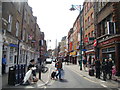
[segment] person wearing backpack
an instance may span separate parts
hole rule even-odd
[[[58,60],[58,62],[56,62],[55,67],[57,68],[58,72],[56,75],[56,77],[59,76],[59,80],[62,80],[61,76],[62,66],[62,60]]]

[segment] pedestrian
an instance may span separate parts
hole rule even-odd
[[[90,55],[88,61],[89,68],[91,68],[91,59],[92,59]]]
[[[6,55],[4,55],[2,59],[2,74],[5,74],[6,64]]]
[[[108,62],[106,58],[104,61],[103,59],[102,66],[103,78],[103,79],[105,82],[107,78],[108,68]]]
[[[83,66],[85,71],[86,71],[87,63],[87,61],[84,57],[83,62]]]
[[[109,79],[113,78],[112,77],[112,72],[113,62],[111,58],[109,58],[108,65],[108,71]]]
[[[95,62],[95,66],[96,74],[96,78],[100,79],[100,70],[101,64],[99,59],[98,58]]]
[[[116,67],[114,65],[112,68],[112,78],[113,80],[117,80],[115,77],[117,70],[116,72]]]
[[[58,60],[58,63],[57,61],[55,67],[57,68],[58,72],[56,76],[56,77],[59,76],[59,80],[62,80],[61,75],[61,71],[63,70],[62,67],[62,60]]]
[[[30,65],[29,63],[28,70],[29,70],[34,67],[35,67],[35,60],[33,59],[31,60],[30,61]],[[37,81],[38,79],[36,77],[36,70],[32,70],[32,73],[33,77],[31,78],[33,81]]]

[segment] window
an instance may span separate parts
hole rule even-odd
[[[10,53],[9,58],[10,56],[9,61],[9,63],[13,63],[14,57],[14,48],[12,47],[10,47]]]
[[[21,4],[22,3],[18,2],[18,9],[19,13],[21,9]]]
[[[88,17],[88,25],[90,22],[90,17]]]
[[[25,9],[24,14],[24,19],[26,22],[27,16],[27,11]]]
[[[88,37],[90,37],[90,33],[89,32]]]
[[[26,36],[26,42],[28,42],[28,33]]]
[[[25,41],[25,32],[26,30],[24,28],[22,36],[22,40]]]
[[[16,35],[18,38],[19,26],[19,22],[17,20],[16,25]]]
[[[30,17],[29,19],[30,16],[28,14],[27,21],[28,25],[30,22]]]
[[[94,37],[94,31],[92,31],[91,34],[92,37]]]
[[[93,12],[91,15],[92,20],[94,17]]]
[[[8,22],[8,31],[11,32],[12,26],[12,15],[9,15]]]

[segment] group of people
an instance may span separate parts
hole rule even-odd
[[[84,57],[83,64],[84,69],[86,72],[86,68],[88,64],[88,68],[93,68],[95,70],[96,74],[96,78],[100,79],[101,74],[103,73],[103,80],[107,81],[106,80],[108,75],[110,77],[107,79],[112,79],[113,76],[113,79],[116,73],[116,70],[112,59],[111,58],[107,59],[105,59],[101,62],[98,58],[96,61],[93,57],[92,60],[92,61],[87,60],[89,61],[87,61]]]
[[[112,79],[112,75],[114,77],[116,72],[115,67],[111,58],[107,59],[104,59],[101,64],[99,59],[95,61],[95,66],[96,74],[96,78],[99,78],[100,80],[101,71],[103,74],[103,80],[107,81],[106,80],[108,75],[110,77],[107,79]]]

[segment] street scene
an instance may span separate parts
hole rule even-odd
[[[49,1],[47,0],[41,1],[36,2],[31,0],[2,0],[0,3],[0,59],[1,63],[0,68],[0,87],[2,90],[11,89],[68,89],[89,89],[116,90],[120,90],[120,28],[120,1],[118,0],[113,1],[105,0],[73,0],[75,1],[70,0],[66,1],[58,0],[53,0]]]

